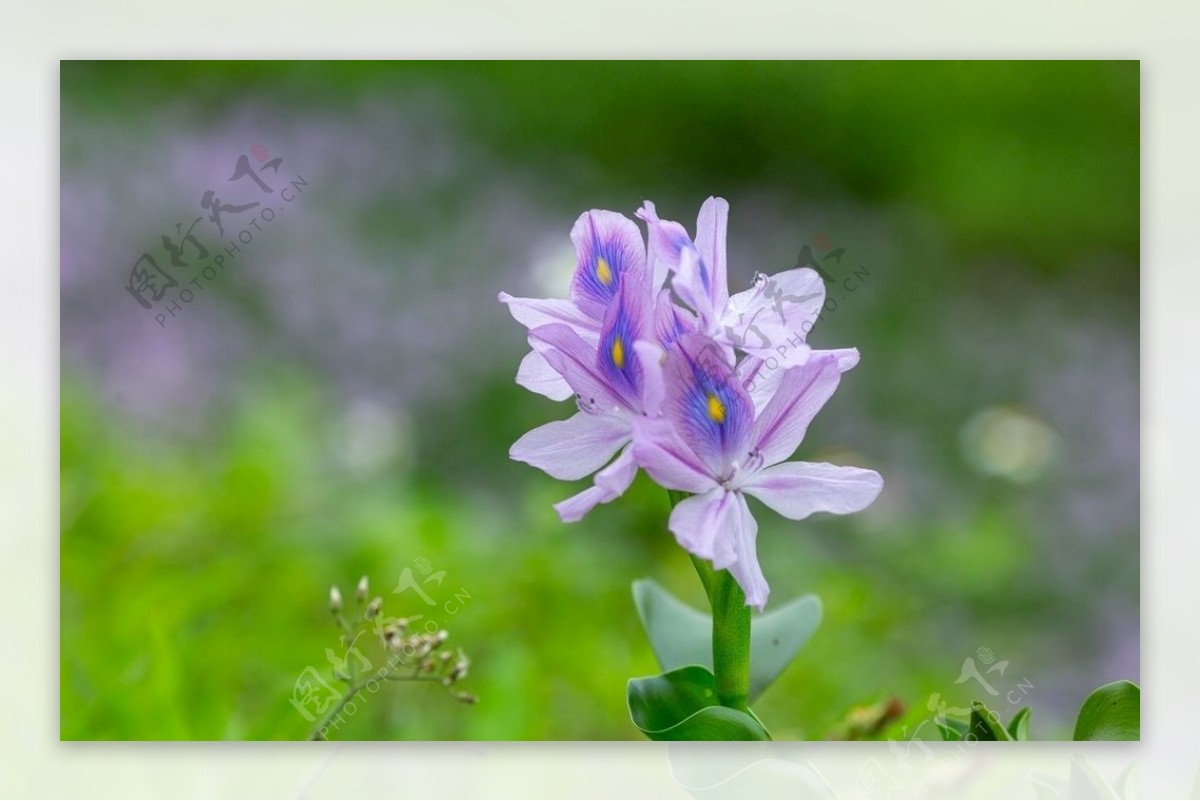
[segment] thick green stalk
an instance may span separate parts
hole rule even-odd
[[[719,701],[722,705],[742,711],[748,710],[751,616],[742,589],[728,570],[715,570],[710,563],[693,555],[691,558],[707,594],[712,612],[712,649],[714,673]],[[672,507],[688,497],[687,493],[669,491]]]

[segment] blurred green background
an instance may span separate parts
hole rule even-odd
[[[637,736],[625,709],[625,679],[658,672],[630,600],[630,581],[648,575],[699,607],[704,599],[688,559],[666,530],[667,497],[642,476],[626,496],[568,527],[550,505],[579,490],[507,459],[507,447],[526,430],[571,412],[512,383],[525,339],[495,294],[565,296],[573,256],[567,234],[578,213],[597,206],[631,214],[646,197],[690,229],[704,197],[728,198],[731,284],[794,266],[801,247],[844,248],[828,310],[809,340],[820,347],[859,347],[863,358],[813,425],[796,458],[873,467],[886,477],[882,498],[864,514],[789,522],[758,507],[759,551],[775,604],[806,591],[820,595],[826,612],[817,635],[755,709],[777,738],[824,738],[856,706],[899,697],[909,711],[886,735],[935,739],[930,701],[960,708],[981,697],[1006,715],[1031,704],[1035,739],[1068,739],[1076,708],[1097,684],[1138,675],[1139,68],[1137,62],[669,63],[63,63],[61,79],[61,736],[65,739],[297,739],[312,727],[288,701],[307,666],[329,675],[325,649],[339,647],[326,602],[330,584],[349,598],[365,573],[389,615],[428,613],[470,654],[476,706],[459,705],[432,686],[396,684],[368,698],[335,736],[344,739],[623,739]],[[284,159],[278,176],[303,176],[304,192],[163,328],[123,288],[135,259],[202,211],[204,189],[244,199],[253,186],[228,184],[236,159],[258,143]],[[446,573],[431,606],[392,587],[421,560]],[[996,697],[961,673],[968,658],[984,671]]]

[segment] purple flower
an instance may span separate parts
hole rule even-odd
[[[815,354],[806,363],[784,371],[771,398],[758,411],[727,358],[727,350],[703,335],[687,334],[674,343],[661,367],[664,393],[661,416],[634,419],[633,458],[659,485],[695,494],[675,506],[668,526],[684,549],[732,573],[746,594],[747,604],[763,609],[769,593],[755,550],[757,524],[748,507],[744,494],[751,494],[781,515],[798,521],[817,511],[848,514],[867,507],[882,490],[882,478],[875,471],[824,464],[784,461],[797,449],[811,420],[836,389],[841,375],[836,354]],[[658,362],[649,369],[657,373]]]
[[[554,506],[565,523],[578,520],[598,504],[613,500],[627,490],[640,466],[664,487],[694,494],[675,505],[668,525],[681,545],[716,568],[729,570],[743,588],[748,604],[763,609],[769,592],[754,549],[757,527],[744,495],[751,494],[784,516],[798,520],[818,511],[850,513],[868,506],[882,489],[882,479],[873,470],[785,461],[800,444],[809,423],[859,357],[857,349],[814,351],[805,339],[823,304],[824,286],[815,270],[799,269],[757,278],[753,289],[729,297],[725,258],[727,202],[711,197],[701,208],[694,242],[680,224],[661,220],[648,200],[637,213],[648,225],[649,253],[634,222],[618,213],[594,210],[579,217],[571,233],[578,259],[567,299],[499,298],[527,329],[531,351],[522,362],[517,382],[558,401],[575,395],[577,414],[527,432],[510,448],[510,456],[566,481],[594,475],[592,486]]]
[[[576,250],[577,261],[570,288],[570,299],[546,299],[520,298],[501,292],[498,298],[507,305],[515,319],[530,330],[544,325],[565,325],[590,344],[595,345],[607,307],[620,291],[628,275],[634,274],[645,280],[646,252],[640,231],[633,221],[615,211],[591,210],[581,215],[572,227],[571,238]],[[548,364],[539,350],[537,343],[522,361],[516,379],[519,385],[555,400],[566,400],[573,391],[563,377]]]
[[[562,378],[576,397],[578,412],[567,420],[553,422],[526,433],[510,449],[511,458],[531,464],[560,479],[575,480],[597,472],[593,486],[555,506],[564,522],[578,521],[597,504],[613,500],[627,489],[638,470],[630,447],[635,419],[658,416],[663,396],[660,361],[664,352],[653,342],[649,287],[643,269],[633,267],[624,274],[623,284],[607,306],[595,345],[588,343],[576,328],[562,322],[532,328],[528,339],[550,369]]]
[[[723,198],[710,197],[702,206],[698,215],[694,242],[680,223],[659,219],[653,202],[646,201],[636,214],[648,224],[651,261],[656,274],[671,273],[674,292],[696,313],[698,330],[719,343],[733,347],[749,355],[790,367],[804,363],[811,352],[805,338],[823,308],[825,287],[818,273],[810,268],[791,269],[771,276],[757,275],[753,288],[731,296],[728,290],[726,260],[726,239],[728,204]],[[848,369],[853,362],[843,357]]]

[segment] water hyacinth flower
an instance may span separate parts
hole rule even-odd
[[[785,367],[803,364],[812,350],[806,343],[806,337],[822,308],[825,298],[824,282],[816,271],[806,268],[788,270],[769,277],[759,272],[751,289],[730,296],[727,277],[726,252],[728,202],[711,196],[701,207],[697,220],[695,241],[691,239],[681,224],[659,219],[654,202],[645,201],[636,215],[648,224],[651,261],[658,272],[670,272],[675,294],[696,313],[698,330],[717,342],[764,360],[777,360]],[[856,362],[847,352],[843,357],[848,369]]]
[[[657,416],[662,402],[661,372],[657,367],[663,351],[649,339],[651,324],[648,282],[643,270],[631,268],[624,276],[624,282],[606,310],[596,345],[590,345],[575,328],[559,322],[532,328],[528,337],[537,352],[574,392],[579,411],[571,418],[546,424],[525,434],[510,449],[510,457],[537,467],[557,478],[574,481],[598,471],[593,486],[555,506],[564,522],[578,521],[597,504],[610,501],[622,494],[633,481],[637,470],[631,447],[634,419]],[[608,461],[620,450],[620,455],[608,465]]]
[[[590,210],[576,220],[570,235],[576,250],[577,259],[568,299],[546,299],[520,298],[501,292],[498,298],[508,306],[513,317],[528,329],[551,324],[567,325],[586,342],[596,344],[605,312],[622,287],[627,274],[645,275],[646,253],[641,234],[634,222],[618,212]],[[555,400],[565,400],[573,394],[569,385],[560,374],[549,365],[539,351],[539,343],[531,343],[535,347],[522,361],[517,373],[517,384]]]
[[[843,514],[859,511],[874,501],[882,488],[882,478],[873,470],[803,462],[785,462],[800,444],[812,419],[837,388],[841,375],[835,354],[822,354],[786,371],[770,401],[759,413],[721,350],[701,336],[687,335],[671,348],[663,368],[664,400],[662,417],[639,420],[633,448],[635,461],[663,487],[695,494],[676,505],[667,524],[679,543],[690,552],[713,563],[715,569],[729,569],[743,589],[747,604],[762,609],[770,593],[755,552],[757,525],[744,496],[750,494],[783,516],[797,521],[819,511]]]
[[[818,511],[847,514],[869,506],[883,487],[878,472],[849,467],[786,461],[798,447],[811,420],[859,357],[857,349],[811,350],[805,338],[825,301],[821,276],[807,267],[756,278],[754,288],[730,297],[726,272],[727,202],[709,197],[700,210],[695,241],[680,224],[659,219],[653,203],[646,201],[636,214],[648,225],[648,249],[633,221],[615,212],[592,210],[579,217],[571,231],[577,257],[568,299],[499,298],[528,330],[530,349],[517,376],[517,383],[559,401],[575,396],[577,414],[529,431],[510,448],[510,456],[566,481],[596,474],[592,486],[554,506],[565,522],[577,521],[598,504],[613,500],[628,488],[640,467],[665,488],[694,494],[675,505],[668,526],[683,548],[736,578],[749,605],[762,609],[770,593],[755,552],[757,525],[744,496],[752,495],[783,516],[798,520]]]

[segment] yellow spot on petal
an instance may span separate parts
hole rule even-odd
[[[610,267],[605,258],[601,257],[596,259],[596,274],[601,283],[606,286],[612,283],[613,275]]]
[[[708,413],[711,419],[720,425],[724,422],[726,414],[726,408],[722,401],[714,394],[709,394],[708,399]]]
[[[611,350],[612,361],[618,369],[623,369],[625,361],[623,343],[619,336],[613,339]]]

